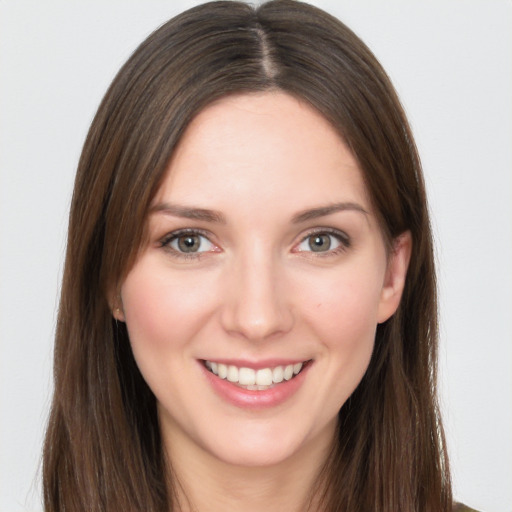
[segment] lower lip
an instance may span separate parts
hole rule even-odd
[[[284,381],[266,390],[249,390],[238,386],[225,379],[221,379],[206,368],[201,361],[202,367],[210,384],[214,390],[221,398],[235,406],[240,408],[251,409],[259,409],[275,407],[285,402],[289,399],[297,392],[304,381],[305,376],[311,365],[310,361],[301,371],[301,372],[288,381]]]

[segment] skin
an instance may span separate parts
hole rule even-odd
[[[122,284],[116,317],[126,322],[136,362],[156,397],[164,442],[179,484],[178,495],[181,510],[303,510],[317,476],[331,448],[339,410],[363,377],[372,354],[376,326],[390,317],[399,305],[412,244],[408,232],[397,239],[389,255],[375,216],[356,160],[331,125],[311,107],[282,92],[239,95],[222,99],[203,110],[189,126],[172,159],[149,216],[149,242]],[[277,406],[253,409],[236,406],[214,392],[200,361],[232,358],[254,361],[281,358],[311,362],[297,391]],[[176,230],[193,230],[191,241],[201,244],[195,253],[179,252],[190,233],[176,238]],[[192,219],[184,208],[215,211],[215,215]],[[342,204],[345,208],[328,212],[317,209]],[[315,241],[321,235],[319,252]]]

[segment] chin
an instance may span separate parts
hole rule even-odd
[[[336,421],[330,423],[321,429],[309,428],[305,423],[301,425],[297,421],[294,425],[276,425],[270,420],[263,424],[256,422],[252,424],[245,423],[235,430],[229,431],[224,431],[224,435],[218,436],[204,447],[212,455],[226,464],[241,467],[271,467],[294,461],[296,462],[306,455],[311,456],[312,452],[328,450],[332,445]]]
[[[251,468],[277,466],[293,458],[300,450],[296,443],[287,442],[283,443],[282,439],[262,440],[254,440],[251,436],[251,440],[241,440],[230,445],[229,448],[221,453],[217,448],[212,454],[226,464],[242,467],[253,467]]]

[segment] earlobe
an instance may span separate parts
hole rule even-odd
[[[124,313],[121,308],[115,308],[114,310],[113,308],[112,314],[115,319],[122,322],[125,322],[125,318]]]
[[[124,310],[123,310],[121,297],[118,293],[110,302],[110,306],[114,319],[118,321],[125,322],[125,319]]]
[[[412,239],[410,231],[406,231],[394,239],[392,249],[389,256],[385,279],[382,290],[378,313],[378,323],[382,323],[389,319],[398,309],[405,284],[412,248]]]

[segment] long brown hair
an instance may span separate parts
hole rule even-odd
[[[147,210],[182,134],[194,116],[214,100],[230,94],[279,89],[307,101],[332,123],[358,160],[382,230],[391,248],[393,238],[410,229],[413,242],[412,256],[401,304],[395,315],[377,329],[375,348],[366,376],[340,411],[336,445],[322,475],[325,485],[324,506],[326,511],[441,512],[451,510],[451,488],[443,433],[436,401],[437,313],[432,241],[420,162],[406,117],[387,75],[368,48],[344,24],[319,9],[293,0],[275,0],[254,8],[242,2],[214,2],[194,7],[166,23],[141,44],[117,75],[100,105],[88,134],[79,163],[71,209],[66,258],[56,336],[54,367],[55,390],[44,450],[43,473],[45,511],[50,512],[172,511],[172,486],[162,448],[155,399],[136,366],[124,324],[114,322],[109,303],[110,295],[132,266],[144,241]]]

